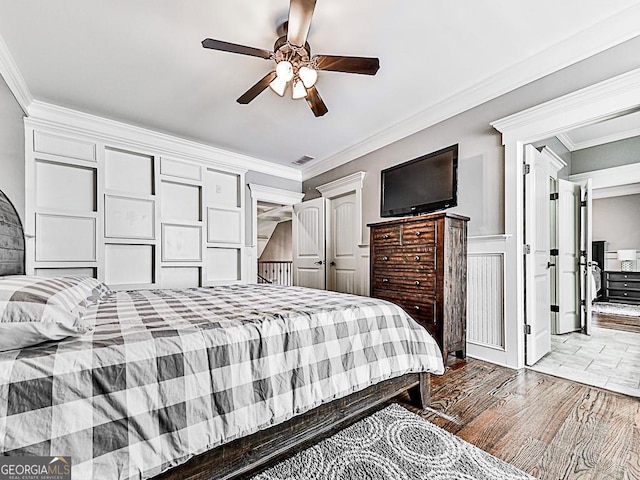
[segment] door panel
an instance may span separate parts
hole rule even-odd
[[[526,365],[533,365],[543,356],[550,351],[550,341],[551,337],[550,326],[551,319],[550,308],[550,274],[549,270],[550,240],[550,171],[548,158],[539,152],[531,145],[526,145],[525,150],[525,162],[530,165],[530,173],[525,176],[525,241],[530,247],[530,253],[525,255],[525,277],[526,299],[525,305],[526,323],[530,330],[526,335]]]
[[[325,222],[326,200],[322,197],[293,206],[292,228],[293,240],[293,285],[321,289],[326,289],[325,276]]]
[[[329,206],[330,229],[329,233],[328,256],[329,261],[328,270],[328,289],[339,292],[357,294],[357,274],[358,239],[359,235],[358,229],[356,197],[354,193],[330,200]]]
[[[582,258],[581,265],[581,300],[583,303],[583,308],[581,308],[581,321],[583,332],[589,335],[591,334],[592,312],[592,301],[595,294],[591,280],[592,270],[592,181],[590,177],[581,187],[582,202],[581,213],[581,248],[585,254]]]
[[[556,333],[560,334],[581,330],[580,311],[580,195],[580,186],[571,182],[558,178],[557,224],[558,240],[558,255],[556,261],[558,297],[557,299],[559,310],[556,320]]]

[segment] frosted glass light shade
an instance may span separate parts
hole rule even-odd
[[[632,261],[636,260],[637,256],[637,251],[634,249],[624,249],[622,250],[618,250],[617,254],[618,258],[618,260],[623,261]]]
[[[288,61],[285,60],[278,63],[276,67],[276,71],[277,77],[287,82],[293,79],[294,75],[293,68],[292,64]]]
[[[303,83],[306,88],[311,88],[316,83],[318,76],[317,70],[304,66],[299,69],[298,74]]]
[[[293,85],[293,93],[292,95],[293,99],[301,99],[306,97],[307,96],[307,92],[305,86],[301,80],[297,80]]]
[[[283,96],[287,86],[287,81],[286,81],[279,77],[276,77],[270,84],[271,89],[278,94],[278,95]]]

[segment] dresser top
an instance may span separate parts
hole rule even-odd
[[[427,220],[437,220],[443,218],[451,218],[465,221],[469,221],[471,218],[453,213],[443,212],[429,214],[413,216],[407,217],[397,218],[385,221],[367,224],[368,227],[373,227],[385,225],[401,224],[404,223],[421,222]]]

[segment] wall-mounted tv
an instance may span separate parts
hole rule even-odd
[[[457,206],[457,180],[458,144],[450,146],[381,171],[381,217],[388,217],[414,215],[433,212],[452,207]]]

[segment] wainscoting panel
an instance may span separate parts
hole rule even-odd
[[[504,288],[503,282],[504,278],[504,255],[500,253],[491,253],[487,254],[469,254],[468,259],[467,320],[467,341],[486,346],[504,349],[504,300],[503,296]]]

